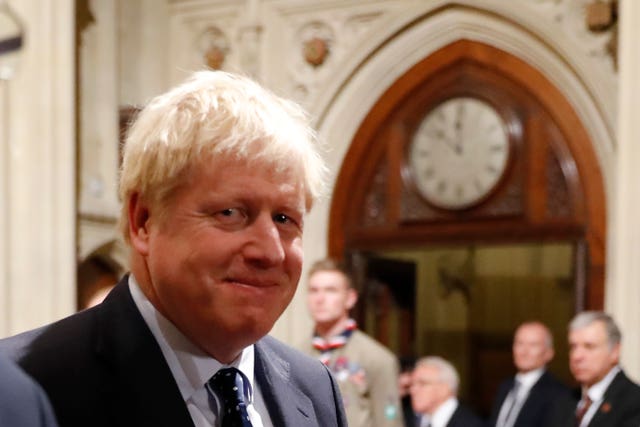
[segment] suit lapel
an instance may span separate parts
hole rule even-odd
[[[536,406],[538,406],[544,392],[543,389],[548,378],[549,373],[545,370],[538,380],[534,384],[531,388],[528,395],[517,416],[515,424],[517,425],[518,423],[531,417],[531,414],[541,409]]]
[[[290,383],[290,376],[289,363],[272,350],[266,341],[262,340],[255,344],[256,356],[255,372],[257,381],[274,425],[280,427],[293,427],[316,426],[317,424],[312,403],[309,397]]]
[[[103,392],[108,401],[114,402],[113,409],[114,425],[194,426],[178,387],[158,345],[135,305],[128,289],[128,276],[125,276],[102,305],[98,314],[95,348],[97,357],[102,360],[106,367],[106,372]]]
[[[590,427],[602,426],[605,427],[610,425],[610,417],[614,414],[616,409],[613,402],[619,402],[620,400],[619,394],[624,386],[626,378],[625,374],[621,371],[616,374],[616,375],[607,389],[604,394],[602,403],[601,403],[589,424]]]

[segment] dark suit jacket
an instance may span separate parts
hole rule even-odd
[[[484,427],[484,423],[481,418],[480,418],[468,408],[462,404],[459,404],[458,407],[452,416],[447,424],[447,427]]]
[[[634,383],[621,371],[616,376],[605,392],[602,402],[587,427],[636,427],[640,426],[640,386]],[[565,404],[559,407],[551,427],[557,427],[572,426],[575,418],[575,411],[578,399],[565,400]]]
[[[40,386],[23,372],[14,364],[3,356],[0,360],[0,426],[17,427],[57,427],[50,404]]]
[[[42,385],[49,396],[61,427],[112,426],[194,426],[174,379],[158,345],[134,303],[128,288],[126,275],[102,304],[42,328],[0,341],[0,349],[10,350],[21,366]],[[269,337],[265,337],[255,344],[255,375],[274,425],[295,427],[308,426],[347,426],[337,385],[323,364]]]
[[[567,399],[570,394],[570,390],[560,382],[551,374],[546,370],[531,389],[529,395],[520,410],[514,424],[514,427],[545,427],[550,423],[550,418],[554,412],[554,408],[559,402]],[[501,384],[496,395],[492,409],[489,425],[491,427],[495,426],[502,406],[515,381],[515,377],[512,377]]]
[[[459,404],[446,425],[448,427],[485,427],[484,421],[467,407],[461,403]],[[420,426],[421,419],[421,415],[414,415],[411,419],[413,423],[405,423],[408,425],[416,427]]]
[[[413,410],[412,405],[411,398],[410,394],[402,397],[401,402],[402,407],[403,411],[403,416],[405,427],[414,427],[416,415]]]

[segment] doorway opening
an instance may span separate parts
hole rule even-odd
[[[402,358],[416,358],[427,355],[440,355],[455,364],[461,376],[460,397],[483,415],[488,415],[499,382],[515,373],[511,355],[512,337],[517,326],[524,321],[539,320],[549,327],[554,337],[556,355],[548,368],[568,384],[572,381],[568,366],[567,325],[574,313],[578,298],[576,283],[583,264],[578,246],[572,242],[537,242],[533,243],[431,246],[417,249],[353,252],[350,257],[361,298],[355,316],[364,331],[377,339]]]

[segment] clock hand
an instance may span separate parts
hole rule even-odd
[[[459,151],[458,145],[455,140],[450,137],[441,129],[437,129],[429,132],[429,136],[434,139],[442,142],[452,150],[455,154],[459,154],[458,149]]]
[[[463,154],[463,123],[465,112],[465,103],[459,102],[456,109],[456,114],[454,123],[455,135],[455,150],[456,154],[461,155]]]

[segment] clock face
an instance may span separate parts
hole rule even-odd
[[[409,154],[409,165],[412,179],[417,189],[427,201],[438,207],[448,209],[461,209],[469,207],[479,202],[494,189],[505,171],[509,154],[509,139],[504,122],[498,114],[489,104],[472,97],[457,97],[446,101],[435,108],[427,115],[419,126],[410,146]]]

